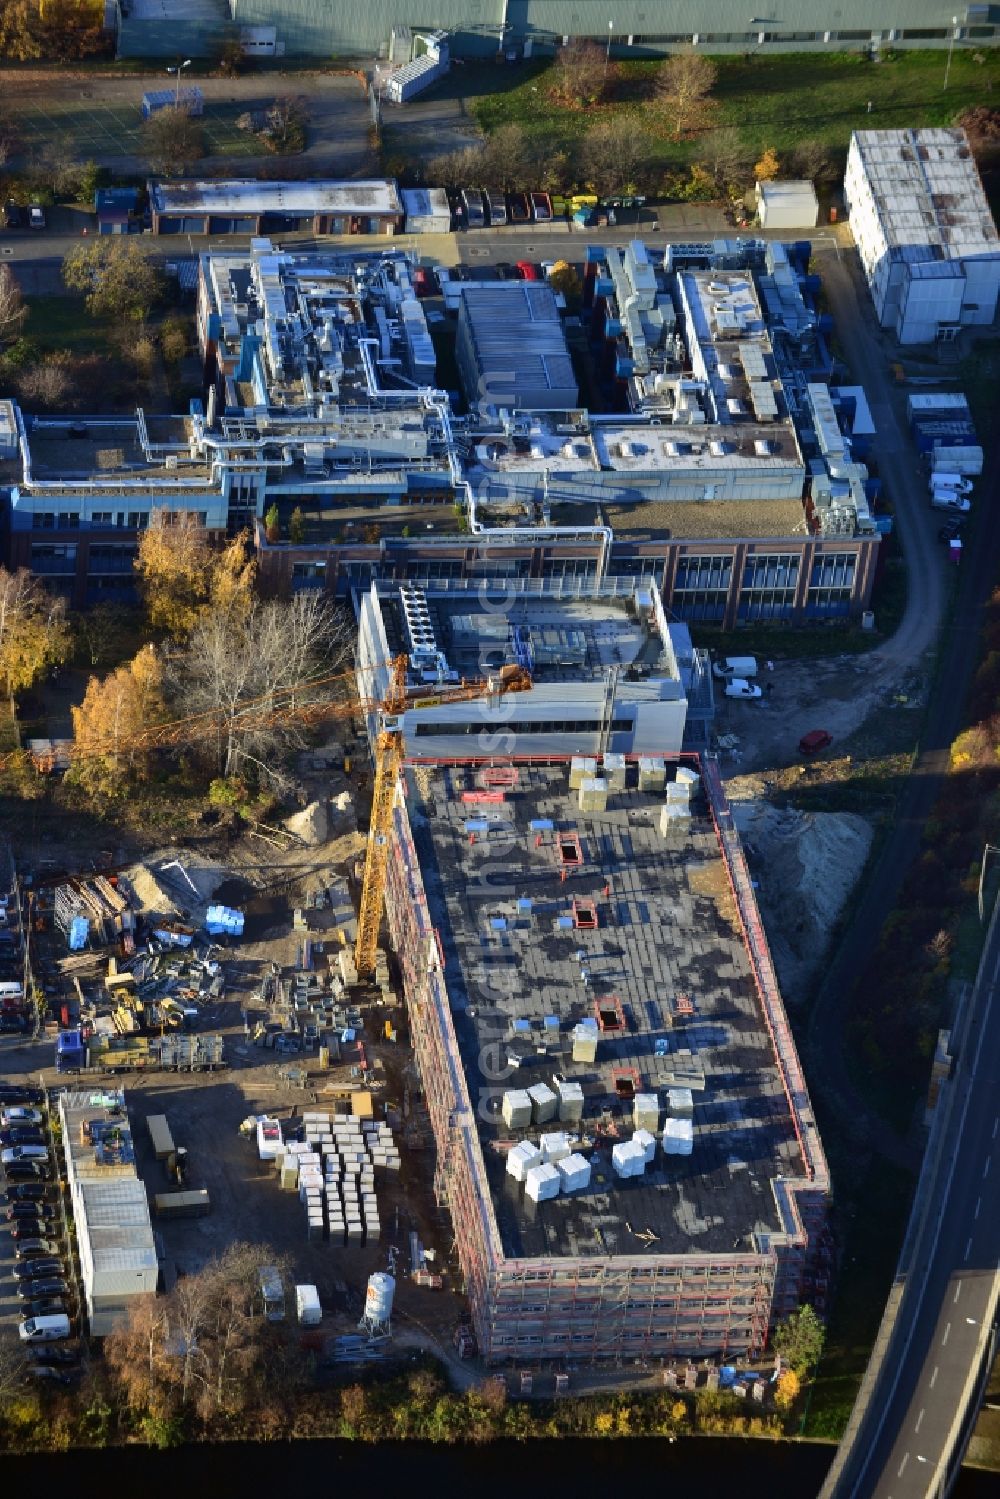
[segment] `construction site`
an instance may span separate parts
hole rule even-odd
[[[829,1269],[825,1228],[829,1174],[738,839],[714,764],[659,760],[609,755],[602,766],[583,758],[492,767],[487,760],[411,765],[394,809],[386,904],[392,942],[400,962],[416,1056],[437,1145],[434,1192],[450,1213],[476,1335],[485,1361],[642,1362],[652,1358],[753,1357],[764,1348],[770,1327],[805,1297],[822,1306]]]

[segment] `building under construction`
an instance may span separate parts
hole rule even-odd
[[[394,812],[394,857],[390,859],[386,914],[403,973],[414,1046],[437,1144],[435,1193],[449,1211],[480,1349],[488,1362],[556,1360],[572,1363],[751,1354],[763,1348],[772,1324],[803,1300],[823,1305],[828,1170],[744,860],[714,764],[607,755],[606,762],[410,762]]]

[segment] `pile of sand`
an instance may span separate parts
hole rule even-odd
[[[309,847],[316,847],[327,842],[330,835],[329,805],[326,799],[320,799],[312,802],[300,811],[285,819],[284,825],[287,830]]]
[[[827,953],[832,930],[866,862],[873,837],[872,827],[861,817],[854,814],[817,813],[778,808],[759,800],[732,801],[733,815],[743,841],[752,876],[757,883],[757,896],[783,995],[793,1003],[803,1003]]]
[[[212,902],[215,892],[230,876],[229,870],[191,851],[167,848],[126,870],[121,877],[127,886],[133,905],[145,915],[164,917],[184,913],[195,922],[203,921],[206,908]]]

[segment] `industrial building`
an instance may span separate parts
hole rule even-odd
[[[408,772],[394,812],[394,856],[389,860],[388,923],[402,970],[416,1055],[436,1140],[435,1194],[449,1210],[480,1349],[487,1361],[583,1363],[757,1355],[774,1323],[806,1297],[821,1305],[826,1285],[828,1171],[739,843],[714,764],[647,757],[497,765],[484,749]]]
[[[427,691],[401,714],[406,754],[412,759],[468,756],[478,741],[496,753],[515,755],[681,754],[689,710],[702,725],[712,717],[712,688],[706,653],[694,650],[687,626],[666,622],[660,595],[651,581],[619,579],[612,584],[549,585],[508,599],[503,607],[485,598],[480,587],[435,592],[406,585],[374,585],[360,600],[358,666],[361,696],[379,701],[388,691],[390,661],[406,653],[415,682]],[[532,689],[505,697],[435,703],[435,689],[467,680],[486,679],[513,664],[530,671]]]
[[[308,231],[318,235],[389,235],[403,228],[403,208],[396,185],[392,180],[339,182],[316,180],[293,182],[230,179],[214,181],[177,180],[149,182],[148,191],[153,233],[213,235],[232,233],[258,235],[274,232]]]
[[[408,256],[397,250],[283,252],[261,237],[247,249],[209,252],[199,258],[196,318],[207,395],[176,417],[27,416],[14,401],[0,402],[0,475],[8,563],[27,567],[75,606],[133,592],[136,548],[144,526],[186,510],[215,538],[253,529],[262,583],[271,588],[322,587],[343,597],[361,597],[377,581],[412,584],[434,594],[475,585],[528,593],[585,585],[631,590],[638,579],[654,586],[670,619],[723,624],[860,617],[869,604],[883,522],[863,459],[870,436],[854,426],[864,400],[831,392],[828,321],[814,305],[819,282],[808,274],[809,245],[749,240],[587,250],[583,316],[597,374],[611,392],[606,414],[553,404],[577,393],[560,323],[503,326],[502,343],[537,357],[536,333],[553,349],[546,409],[517,410],[510,388],[489,389],[509,350],[491,347],[476,366],[487,379],[473,409],[437,386],[437,353]],[[265,529],[262,517],[276,505],[279,525]]]
[[[776,230],[794,230],[814,228],[819,220],[819,205],[814,185],[810,180],[798,181],[758,181],[755,185],[755,195],[758,219],[762,228]]]
[[[996,8],[985,4],[942,5],[935,0],[890,0],[874,22],[871,7],[860,0],[813,4],[805,0],[758,17],[737,0],[679,0],[666,11],[642,0],[623,0],[606,14],[572,0],[437,0],[432,23],[446,32],[452,56],[489,58],[501,54],[512,61],[551,52],[566,39],[583,36],[611,45],[612,55],[626,57],[656,56],[677,48],[695,46],[711,52],[846,50],[877,56],[882,49],[944,47],[953,42],[982,46],[996,42],[998,27]],[[405,0],[330,5],[324,0],[131,0],[117,4],[119,56],[219,56],[227,36],[238,37],[248,55],[328,58],[334,56],[389,57],[404,65],[415,55],[414,41],[431,18]]]
[[[530,282],[504,282],[463,288],[459,296],[456,359],[465,396],[471,407],[567,411],[577,406],[579,395],[571,357],[566,344],[554,290],[545,284]]]
[[[122,1090],[104,1088],[75,1091],[67,1090],[59,1094],[59,1112],[68,1182],[90,1334],[97,1337],[106,1336],[128,1312],[136,1297],[156,1293],[159,1271],[145,1188],[136,1171],[133,1144]]]
[[[1000,287],[1000,238],[964,131],[958,128],[931,128],[915,130],[865,131],[852,134],[844,183],[851,228],[881,326],[893,330],[901,344],[927,343],[954,337],[963,326],[993,324]]]

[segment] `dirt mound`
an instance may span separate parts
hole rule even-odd
[[[287,818],[284,824],[288,831],[300,839],[309,847],[316,847],[326,842],[330,833],[329,805],[326,799],[314,801],[300,811]]]
[[[230,873],[225,867],[210,862],[189,850],[164,849],[126,870],[122,877],[130,889],[134,905],[146,915],[167,916],[184,912],[197,921],[203,920],[205,909]]]
[[[761,800],[734,800],[731,807],[757,887],[757,895],[783,995],[793,1004],[803,1002],[828,949],[832,928],[866,862],[873,835],[871,826],[856,814],[818,813],[776,808]]]

